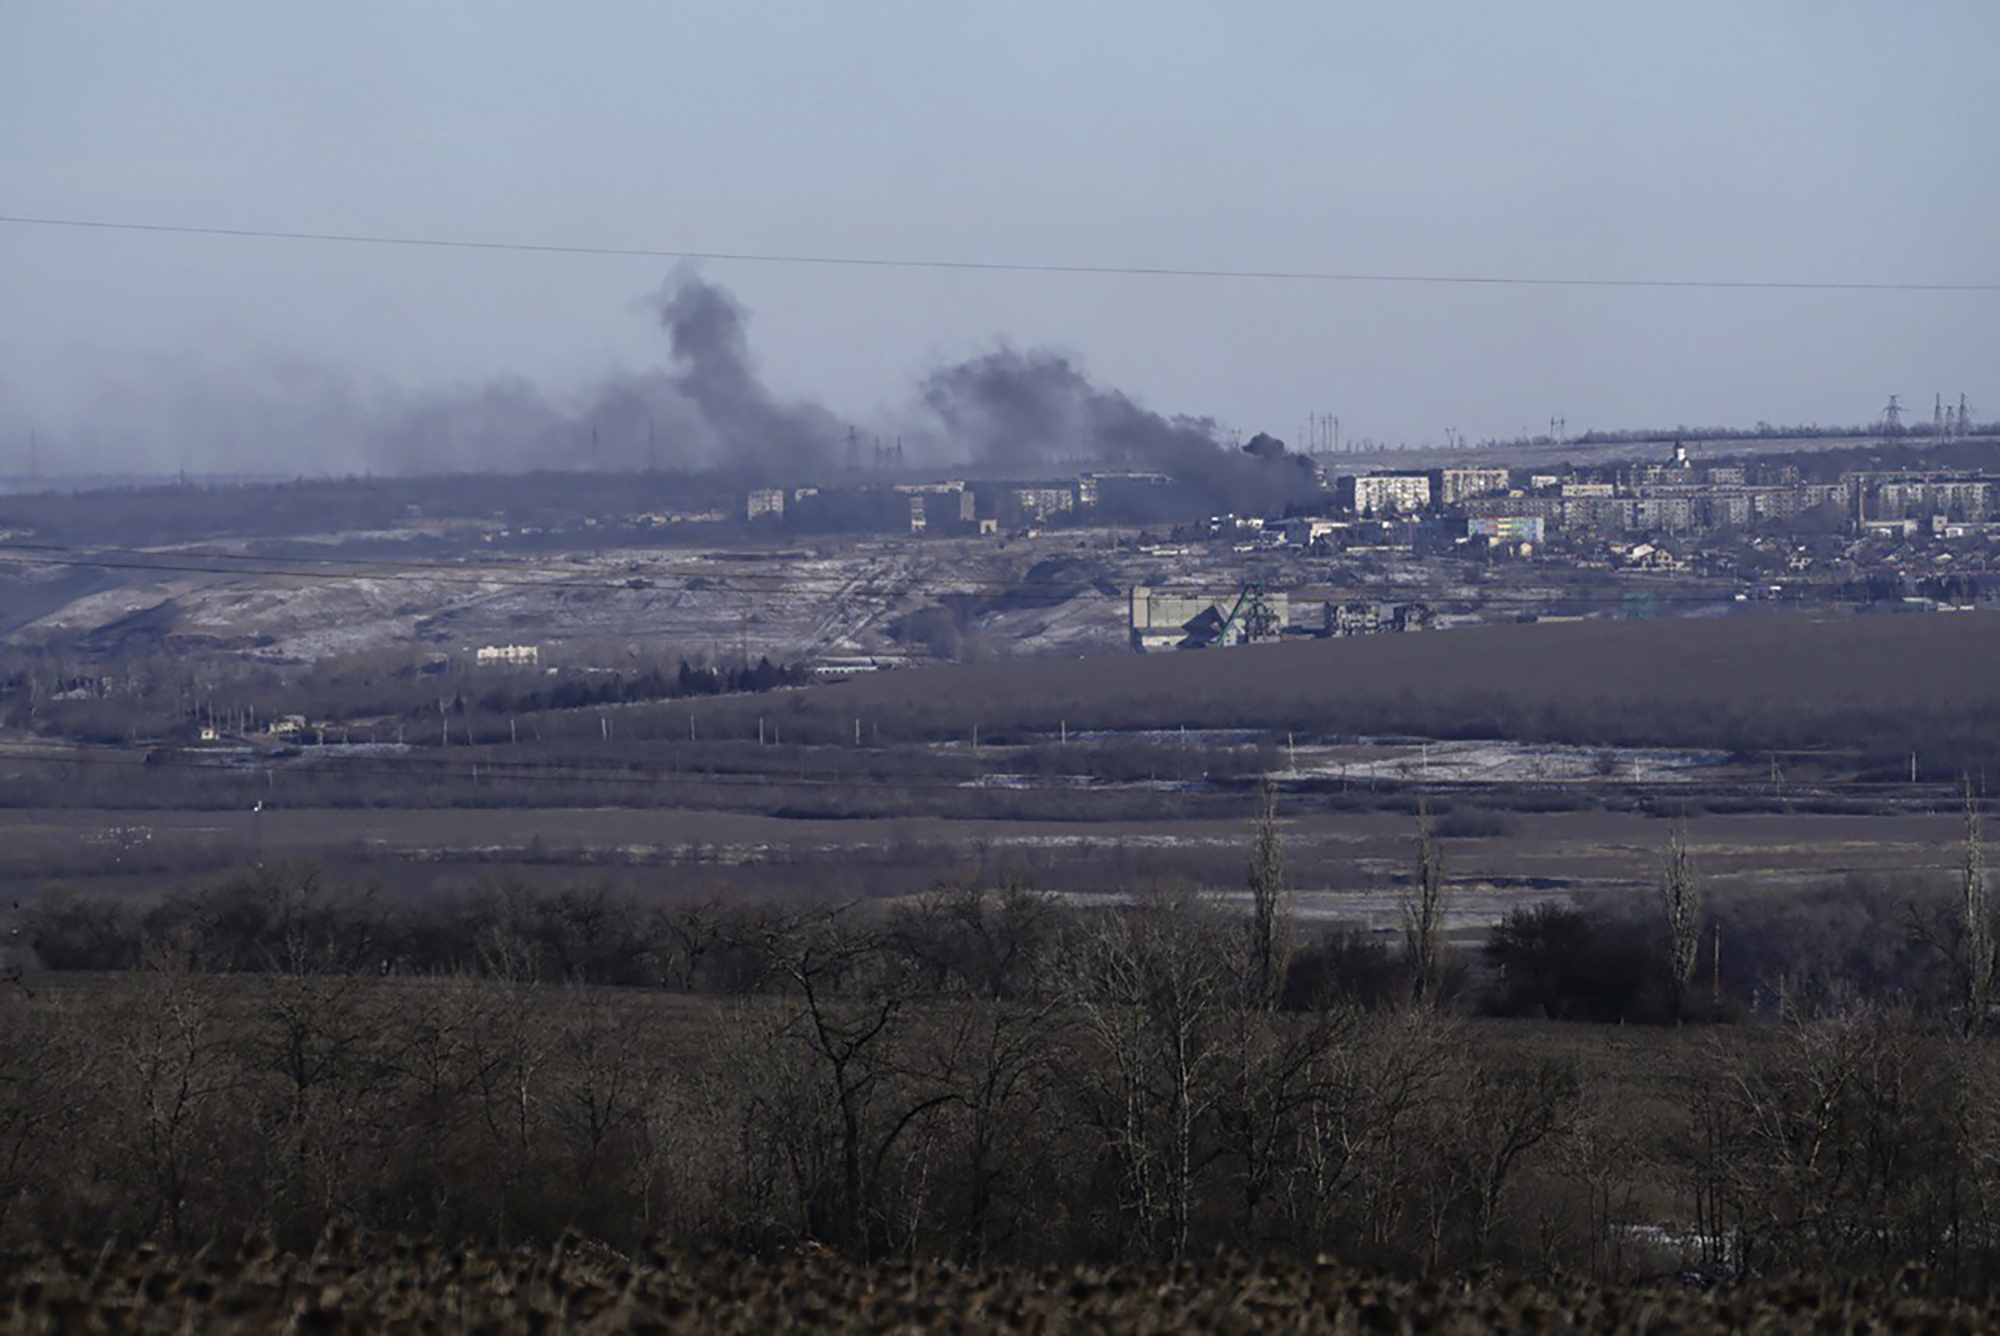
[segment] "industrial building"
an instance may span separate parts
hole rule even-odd
[[[1324,627],[1326,635],[1337,638],[1384,633],[1400,633],[1429,629],[1433,621],[1433,612],[1428,605],[1417,603],[1394,604],[1374,600],[1345,601],[1324,604]]]
[[[1132,648],[1143,651],[1248,644],[1277,639],[1290,619],[1289,598],[1283,593],[1266,593],[1252,584],[1230,593],[1167,591],[1141,585],[1133,587],[1128,598]]]

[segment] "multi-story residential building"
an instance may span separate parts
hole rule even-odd
[[[1649,488],[1634,501],[1633,527],[1650,531],[1685,532],[1696,527],[1697,507],[1701,499],[1693,488]]]
[[[1469,499],[1506,491],[1510,485],[1510,473],[1505,467],[1462,467],[1437,469],[1434,487],[1435,503],[1443,507],[1457,506]]]
[[[1623,532],[1637,526],[1637,500],[1609,495],[1585,495],[1571,496],[1566,493],[1562,500],[1564,527],[1610,533]]]
[[[1909,514],[1940,514],[1963,519],[1984,519],[1990,508],[1993,485],[1984,477],[1898,474],[1858,475],[1857,483],[1870,489],[1868,509],[1873,516],[1896,518]]]
[[[1340,502],[1359,515],[1413,514],[1429,508],[1434,501],[1433,480],[1429,473],[1389,472],[1339,478],[1338,491]]]
[[[1516,514],[1475,515],[1467,520],[1467,537],[1483,538],[1496,542],[1519,542],[1542,543],[1547,524],[1543,515]]]

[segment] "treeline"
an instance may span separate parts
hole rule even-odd
[[[1486,1263],[1611,1277],[1698,1265],[1717,1275],[1815,1268],[1886,1276],[1913,1259],[1965,1285],[2000,1275],[2000,1051],[1945,1000],[1933,1011],[1774,980],[1770,1025],[1623,1030],[1617,1047],[1551,1041],[1561,1031],[1466,1019],[1470,1008],[1534,1010],[1636,977],[1690,1016],[1702,1008],[1675,992],[1671,933],[1631,933],[1624,957],[1580,944],[1547,955],[1579,977],[1537,997],[1512,925],[1494,936],[1486,978],[1440,948],[1417,895],[1401,950],[1352,932],[1307,936],[1288,923],[1261,860],[1247,914],[1206,896],[1163,889],[1091,910],[1018,886],[954,886],[895,902],[640,902],[585,888],[547,896],[502,889],[426,906],[397,906],[276,867],[133,914],[110,902],[55,895],[32,907],[22,931],[47,965],[0,1002],[0,1235],[163,1240],[184,1248],[258,1227],[301,1249],[336,1219],[386,1231],[511,1243],[580,1231],[627,1248],[648,1235],[696,1246],[1028,1261],[1196,1256],[1220,1246],[1429,1271]]]
[[[314,864],[271,862],[169,892],[149,903],[51,885],[17,911],[14,939],[40,971],[83,974],[133,972],[167,942],[189,968],[235,975],[287,969],[300,941],[312,942],[318,966],[348,973],[396,977],[495,976],[495,942],[507,942],[506,968],[563,985],[664,990],[714,998],[755,994],[770,981],[775,928],[798,908],[781,899],[729,892],[648,898],[587,881],[549,892],[500,881],[450,895],[405,898],[332,884]],[[1941,884],[1853,875],[1777,894],[1754,888],[1707,894],[1689,886],[1687,935],[1697,952],[1677,966],[1660,895],[1601,895],[1540,901],[1511,910],[1478,940],[1445,950],[1436,977],[1437,1002],[1465,1015],[1620,1024],[1733,1023],[1768,1018],[1786,1005],[1822,1008],[1857,999],[1945,1022],[1963,1012],[1965,941],[2000,940],[2000,916],[1982,899],[1982,924],[1967,928],[1964,903]],[[1375,1011],[1400,1005],[1415,989],[1408,944],[1344,923],[1309,931],[1288,928],[1281,968],[1269,984],[1275,1009],[1301,1013],[1335,997]],[[999,874],[1019,905],[1038,905],[1052,923],[1089,916],[1005,870]],[[1158,873],[1106,874],[1119,893],[1144,897]],[[980,899],[969,883],[931,892],[930,899]],[[897,916],[901,899],[856,910],[863,917]],[[1439,913],[1451,913],[1457,894],[1444,882],[1437,888]],[[1403,901],[1421,889],[1412,877],[1390,888]],[[1223,922],[1227,901],[1196,897]],[[1442,873],[1441,844],[1426,859]]]
[[[510,715],[729,694],[756,694],[813,681],[812,670],[798,665],[775,665],[765,656],[752,665],[695,667],[682,658],[676,673],[668,674],[657,667],[628,678],[615,671],[592,677],[569,676],[550,686],[516,692],[500,685],[478,693],[472,705],[490,715]],[[462,690],[453,700],[451,712],[462,715],[468,712],[468,702]]]
[[[399,733],[418,743],[437,736],[439,716],[488,725],[498,720],[498,737],[509,738],[507,720],[610,706],[765,692],[811,683],[815,676],[807,666],[759,658],[755,663],[717,664],[679,660],[677,669],[655,662],[634,672],[569,670],[560,673],[429,671],[407,661],[388,671],[338,666],[314,670],[291,682],[274,669],[247,669],[218,699],[189,668],[164,656],[133,656],[118,677],[89,670],[82,659],[42,650],[0,655],[0,696],[7,725],[92,744],[119,745],[139,739],[192,741],[205,725],[232,735],[261,734],[283,715],[304,716],[325,740],[394,741]]]

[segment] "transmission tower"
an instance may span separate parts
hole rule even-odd
[[[1886,432],[1890,434],[1901,433],[1901,415],[1904,411],[1899,402],[1899,395],[1892,394],[1887,405],[1883,411],[1883,423]]]

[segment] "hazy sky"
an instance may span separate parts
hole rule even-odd
[[[1089,266],[1560,278],[1943,284],[2000,284],[2000,7],[1989,0],[1771,0],[1188,3],[1183,0],[826,0],[792,3],[100,3],[0,0],[0,215],[624,248]],[[1869,420],[1893,391],[1928,417],[1934,390],[2000,418],[2000,292],[1859,292],[1450,285],[976,272],[706,260],[698,270],[748,307],[750,345],[769,384],[873,431],[898,429],[927,371],[1001,346],[1057,348],[1150,407],[1295,439],[1307,413],[1338,413],[1344,434],[1429,444],[1548,427]],[[646,301],[673,261],[0,226],[0,473],[15,469],[28,427],[79,466],[346,468],[340,433],[380,407],[522,377],[553,400],[665,363],[667,344]]]

